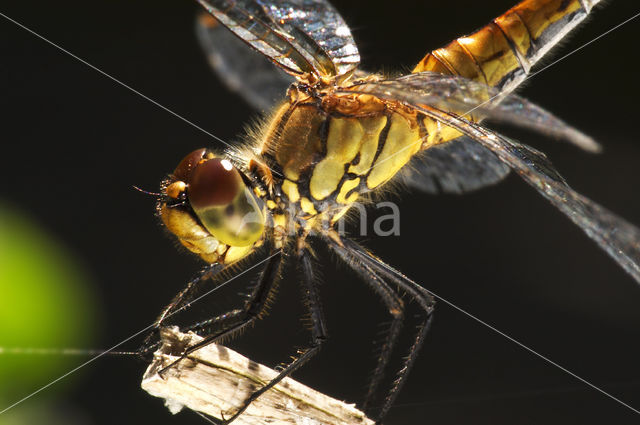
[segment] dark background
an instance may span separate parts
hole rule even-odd
[[[107,348],[149,324],[163,306],[201,266],[195,259],[176,251],[153,217],[153,199],[133,190],[132,184],[150,190],[192,149],[218,142],[0,17],[1,198],[26,211],[69,248],[92,275],[102,323],[94,344]],[[638,285],[569,221],[514,175],[501,184],[466,196],[401,195],[401,236],[364,240],[376,253],[424,286],[639,409],[640,405],[639,357],[640,293]],[[430,337],[399,400],[388,416],[387,424],[638,424],[637,415],[441,302]],[[0,11],[225,140],[233,140],[255,113],[213,77],[195,41],[192,25],[196,5],[186,1],[3,1]],[[516,133],[524,141],[544,150],[575,189],[640,225],[640,146],[636,130],[638,97],[637,48],[640,20],[635,20],[533,78],[521,92],[604,143],[605,153],[595,157],[535,135]],[[367,70],[409,70],[426,52],[478,27],[513,6],[513,1],[402,1],[334,2],[352,28]],[[332,338],[317,358],[295,376],[303,382],[339,398],[358,402],[373,364],[371,339],[388,317],[372,293],[329,260],[322,267],[326,282],[321,289]],[[101,359],[67,379],[63,390],[54,386],[35,397],[54,397],[58,406],[86,424],[204,424],[191,412],[172,417],[160,402],[138,389],[144,365],[128,358]],[[289,356],[291,343],[304,342],[295,278],[286,279],[272,315],[235,345],[253,358],[273,365]],[[619,0],[595,12],[592,19],[554,54],[556,59],[639,12],[636,3]],[[227,294],[210,296],[195,307],[204,312],[221,310],[244,285],[238,280]],[[140,339],[124,347],[134,350]]]

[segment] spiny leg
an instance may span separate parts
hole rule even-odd
[[[181,329],[182,332],[187,332],[191,331],[197,334],[204,333],[211,333],[212,326],[218,325],[219,328],[224,328],[223,324],[236,318],[244,313],[244,309],[235,309],[226,312],[220,315],[209,318],[205,320],[200,321],[187,326],[183,326]]]
[[[139,355],[143,356],[156,350],[161,344],[159,338],[154,343],[154,337],[167,318],[180,311],[189,307],[193,301],[194,293],[198,290],[202,283],[208,280],[214,281],[218,278],[226,276],[225,271],[229,269],[230,265],[211,264],[206,267],[195,277],[188,282],[184,289],[177,294],[169,305],[165,307],[154,323],[142,346],[138,351]],[[200,323],[213,323],[222,324],[242,312],[242,310],[234,310]],[[196,330],[204,327],[196,324],[184,329],[185,331],[192,330]],[[217,281],[211,290],[215,290],[219,286],[229,281]],[[255,266],[242,270],[240,274]]]
[[[246,299],[243,308],[230,310],[220,315],[183,327],[183,332],[191,331],[199,333],[217,326],[216,333],[209,331],[208,333],[215,341],[219,343],[225,338],[230,337],[239,332],[245,327],[263,315],[273,297],[273,295],[277,282],[280,264],[266,264],[262,272],[259,280],[250,293],[246,295]],[[276,255],[281,255],[281,253],[271,254],[271,258]]]
[[[344,243],[348,250],[352,252],[365,264],[369,266],[382,276],[392,281],[414,299],[422,309],[425,315],[423,321],[419,326],[413,343],[407,356],[405,357],[403,366],[399,372],[386,399],[379,413],[378,422],[385,416],[397,397],[408,376],[431,325],[435,300],[434,296],[421,286],[368,252],[353,241],[345,240]]]
[[[366,282],[383,301],[392,318],[391,324],[385,333],[381,350],[378,356],[376,367],[369,382],[368,389],[363,404],[363,410],[369,414],[369,405],[372,401],[384,376],[392,353],[397,343],[403,325],[404,317],[404,303],[398,294],[377,274],[369,267],[365,265],[354,266],[351,258],[338,251],[340,258],[356,272],[364,282]]]
[[[208,265],[198,276],[188,282],[185,288],[177,294],[174,298],[163,310],[156,320],[154,324],[157,327],[161,325],[167,317],[181,309],[187,307],[193,296],[193,292],[197,289],[199,284],[216,275],[222,270],[224,269],[224,266],[217,264]]]
[[[170,364],[159,371],[160,375],[195,351],[203,347],[233,335],[262,316],[268,306],[268,304],[272,297],[276,286],[279,279],[280,267],[282,263],[282,253],[274,251],[271,252],[266,264],[262,271],[258,282],[245,302],[242,309],[235,309],[209,320],[204,321],[189,327],[191,330],[204,328],[213,324],[220,325],[223,329],[207,336],[201,341],[189,347],[181,354],[180,358]]]
[[[362,269],[361,273],[373,272],[391,281],[413,298],[424,312],[424,319],[418,327],[418,331],[408,354],[404,359],[403,364],[376,418],[378,423],[385,416],[397,397],[416,359],[431,324],[433,308],[435,302],[434,297],[419,285],[378,259],[354,242],[344,238],[339,242],[330,238],[325,238],[331,248],[343,258],[349,260],[348,264],[356,270]]]
[[[186,285],[162,311],[153,324],[150,331],[146,337],[141,348],[138,351],[141,357],[155,350],[160,345],[160,341],[153,342],[154,336],[167,318],[180,310],[188,307],[193,297],[193,293],[197,290],[201,283],[218,275],[225,267],[218,264],[211,264],[206,267],[195,277],[189,281]]]
[[[229,418],[221,422],[222,425],[226,425],[230,423],[243,413],[250,404],[264,393],[273,387],[286,377],[290,375],[294,372],[316,354],[327,337],[325,321],[316,284],[313,279],[313,267],[311,261],[309,252],[303,247],[298,254],[303,273],[303,277],[305,304],[308,308],[312,324],[311,330],[312,338],[310,346],[304,349],[298,351],[298,355],[294,360],[281,370],[279,374],[267,384],[250,395],[245,401],[242,407]]]

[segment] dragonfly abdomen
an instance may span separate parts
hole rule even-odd
[[[461,76],[478,81],[507,92],[516,88],[526,77],[533,65],[539,60],[569,32],[588,15],[594,5],[601,0],[525,0],[471,35],[459,38],[448,45],[426,55],[419,63],[412,72],[430,71]]]

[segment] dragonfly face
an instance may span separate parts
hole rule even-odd
[[[187,249],[199,255],[209,263],[231,263],[244,257],[261,244],[265,227],[265,218],[262,204],[245,182],[246,181],[229,159],[217,157],[207,149],[199,149],[186,156],[163,185],[163,192],[166,196],[162,197],[158,205],[158,212],[165,225]]]

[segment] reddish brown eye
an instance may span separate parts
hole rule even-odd
[[[183,159],[176,168],[173,174],[175,181],[179,181],[188,182],[194,169],[199,162],[203,159],[210,155],[206,148],[202,148],[192,152]]]
[[[188,194],[190,203],[195,210],[228,205],[238,196],[239,191],[243,189],[243,182],[241,176],[229,161],[225,159],[214,158],[202,163],[201,163],[192,171],[188,185]]]
[[[245,185],[241,175],[228,159],[216,158],[206,158],[196,165],[191,172],[186,191],[190,205],[204,228],[221,243],[235,247],[248,246],[256,242],[263,235],[265,219],[261,205],[249,186]]]

